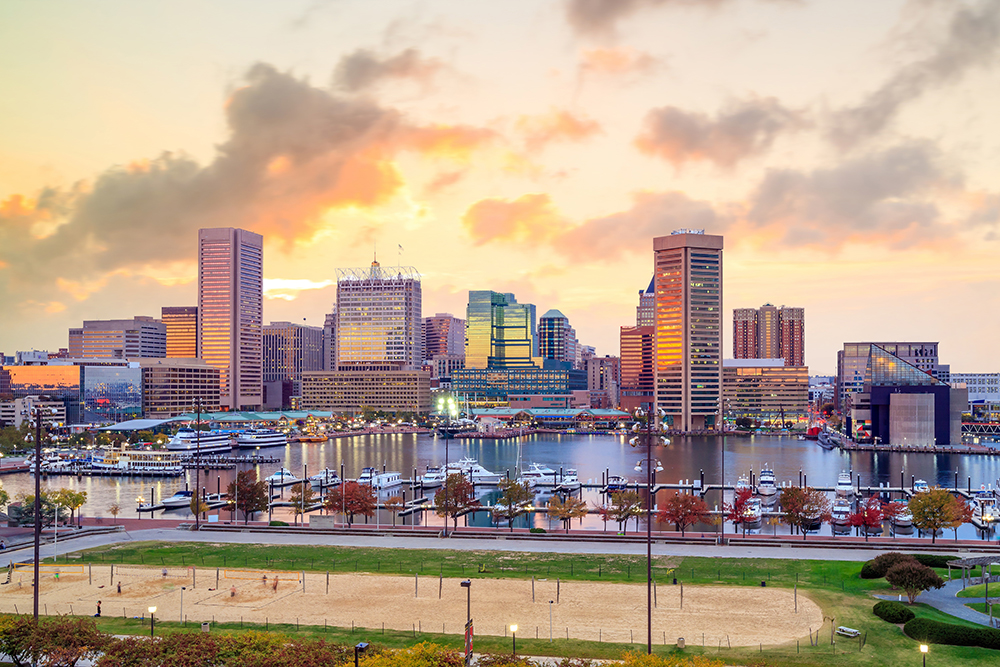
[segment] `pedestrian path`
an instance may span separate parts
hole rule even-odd
[[[986,597],[959,598],[955,596],[963,589],[963,583],[961,579],[945,582],[945,586],[940,589],[933,589],[922,592],[917,598],[917,602],[924,603],[946,614],[968,621],[986,626],[990,626],[990,616],[972,609],[965,605],[972,603],[986,603]],[[877,598],[885,600],[899,600],[899,595],[878,595]],[[998,592],[1000,592],[1000,584],[998,584]]]

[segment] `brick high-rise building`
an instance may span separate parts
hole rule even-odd
[[[302,372],[323,370],[323,329],[319,327],[296,324],[288,322],[273,322],[263,327],[263,382],[268,383],[290,380],[293,384],[293,395],[300,395]]]
[[[654,371],[653,367],[654,327],[650,326],[636,327],[620,327],[620,364],[619,405],[622,410],[630,412],[645,405],[645,409],[654,402]]]
[[[804,308],[777,306],[766,304],[759,309],[747,308],[733,309],[733,355],[735,359],[771,359],[784,358],[786,366],[804,366]]]
[[[689,230],[679,230],[668,236],[653,239],[656,301],[654,348],[655,406],[665,411],[667,423],[675,430],[696,431],[717,428],[720,423],[722,380],[722,319],[723,237]]]
[[[464,355],[465,337],[465,320],[457,318],[450,314],[444,313],[438,313],[433,316],[425,317],[423,321],[425,348],[424,356],[426,360],[433,360],[436,355]]]

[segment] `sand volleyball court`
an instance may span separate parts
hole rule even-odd
[[[93,614],[100,599],[103,615],[148,616],[147,607],[156,605],[159,620],[201,622],[300,623],[304,625],[380,628],[410,631],[461,633],[466,619],[466,592],[456,578],[372,575],[284,572],[205,568],[147,568],[127,566],[113,566],[69,564],[60,568],[44,567],[39,598],[45,614]],[[535,580],[533,603],[531,579],[472,579],[472,611],[477,635],[503,635],[510,624],[518,624],[521,637],[548,637],[550,599],[553,634],[557,637],[615,642],[646,641],[646,586],[638,584]],[[779,588],[684,586],[682,603],[680,585],[658,585],[653,619],[655,643],[672,642],[683,636],[688,644],[774,645],[798,639],[823,625],[821,608],[800,592],[796,614],[793,590]],[[29,568],[13,572],[10,583],[0,586],[0,612],[31,612],[32,574]]]

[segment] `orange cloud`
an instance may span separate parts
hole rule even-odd
[[[524,242],[529,240],[539,242],[549,238],[566,226],[547,194],[526,194],[514,200],[488,199],[481,200],[470,207],[462,217],[462,223],[477,246],[490,241]]]
[[[653,70],[659,65],[659,61],[648,54],[629,48],[598,48],[581,52],[579,69],[585,73],[616,75],[635,73],[647,73]]]
[[[494,142],[497,138],[496,133],[489,129],[466,126],[435,125],[431,126],[409,128],[400,134],[402,146],[428,156],[443,157],[465,162],[469,160],[472,152]]]
[[[515,125],[518,131],[524,134],[526,146],[531,150],[539,150],[549,143],[556,141],[564,141],[573,142],[582,141],[602,132],[601,124],[591,119],[576,115],[566,110],[554,109],[548,113],[541,115],[519,117]]]

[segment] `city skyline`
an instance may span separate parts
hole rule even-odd
[[[468,291],[491,290],[567,314],[581,341],[617,355],[620,327],[634,324],[636,292],[650,282],[649,240],[686,227],[726,237],[726,312],[771,301],[804,307],[810,313],[805,357],[813,375],[833,374],[844,341],[940,341],[940,359],[958,372],[998,372],[1000,362],[985,357],[1000,316],[989,305],[996,283],[1000,195],[991,177],[1000,166],[1000,132],[990,124],[1000,100],[995,84],[1000,12],[995,2],[773,3],[762,2],[612,3],[570,1],[555,3],[295,3],[251,7],[219,2],[193,27],[188,3],[120,4],[114,12],[95,12],[85,4],[0,7],[0,58],[11,72],[0,111],[0,352],[65,347],[67,330],[87,320],[157,316],[161,307],[197,304],[197,228],[232,226],[265,236],[264,319],[322,325],[337,292],[333,266],[363,266],[377,244],[381,264],[414,266],[422,273],[424,312],[464,313]],[[977,325],[955,326],[969,308]],[[733,346],[727,326],[722,349]]]

